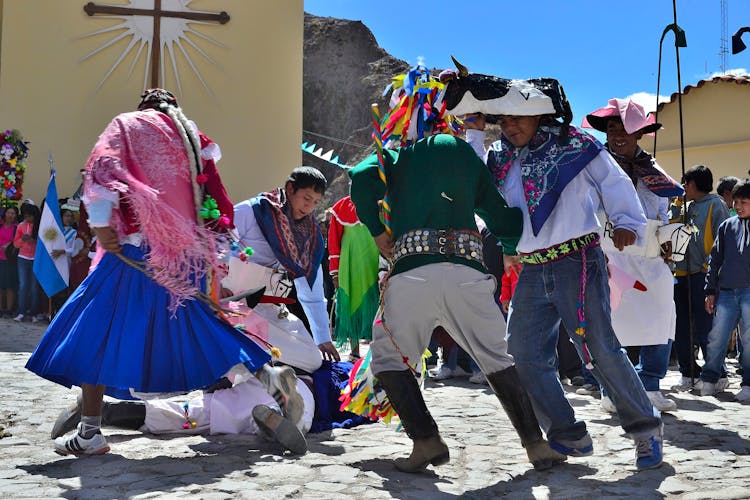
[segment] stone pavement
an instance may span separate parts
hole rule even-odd
[[[596,398],[568,394],[578,416],[588,422],[595,449],[594,456],[569,460],[567,464],[542,472],[533,471],[500,405],[485,386],[475,386],[462,379],[427,383],[426,399],[451,450],[451,463],[418,475],[399,473],[386,460],[405,454],[410,449],[407,437],[394,431],[395,427],[378,424],[308,436],[310,452],[302,457],[285,456],[280,448],[253,436],[153,436],[117,429],[104,429],[112,451],[100,457],[61,457],[52,452],[49,431],[60,410],[74,401],[76,393],[39,378],[22,368],[43,332],[44,326],[0,320],[0,449],[0,498],[249,498],[256,499],[305,498],[323,499],[350,498],[580,498],[750,498],[750,408],[731,401],[730,392],[703,399],[686,393],[671,393],[680,409],[665,417],[665,464],[657,470],[635,472],[633,442],[624,437],[616,418],[603,413]],[[676,383],[679,375],[671,370],[663,387]],[[731,388],[735,393],[740,380],[734,375]]]

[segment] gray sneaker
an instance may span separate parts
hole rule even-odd
[[[282,411],[283,416],[287,417],[295,426],[302,419],[304,411],[304,400],[298,392],[296,387],[297,377],[292,367],[286,366],[273,367],[269,365],[264,365],[263,369],[259,372],[258,378],[263,383],[270,395],[274,397]]]
[[[55,439],[68,433],[76,428],[81,420],[82,410],[82,397],[79,393],[76,403],[67,408],[62,410],[53,426],[51,433],[51,438]]]
[[[307,444],[304,436],[298,428],[289,419],[284,417],[271,408],[265,405],[259,405],[253,408],[252,415],[255,422],[263,434],[279,443],[291,452],[301,455],[307,453]]]

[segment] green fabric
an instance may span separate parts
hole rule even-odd
[[[339,285],[336,294],[336,337],[339,347],[350,340],[372,339],[372,323],[378,308],[379,300],[378,275],[379,253],[374,241],[368,229],[361,224],[345,226],[342,237],[338,279]]]
[[[522,217],[520,209],[508,207],[502,195],[496,190],[489,171],[468,143],[457,137],[441,134],[417,141],[414,145],[396,150],[384,151],[385,168],[391,205],[391,225],[394,241],[407,230],[420,228],[477,230],[474,213],[483,218],[490,232],[502,242],[504,253],[513,254],[522,230]],[[376,155],[372,155],[350,170],[349,174],[352,180],[351,197],[356,206],[358,217],[369,229],[373,237],[381,234],[385,229],[379,218],[378,200],[383,198],[386,189],[378,175],[378,160]],[[393,274],[431,263],[450,262],[469,265],[485,272],[483,265],[456,256],[430,255],[413,255],[399,260],[393,270]]]

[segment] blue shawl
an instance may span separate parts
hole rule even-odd
[[[488,155],[487,164],[495,180],[496,187],[501,190],[509,170],[515,160],[520,159],[523,188],[534,235],[537,235],[553,210],[564,188],[574,178],[598,155],[603,147],[594,137],[569,125],[568,139],[564,144],[560,144],[560,126],[540,125],[527,146],[516,148],[504,137],[492,145]]]
[[[316,278],[317,271],[322,261],[324,250],[324,243],[321,231],[311,213],[300,222],[295,220],[295,224],[303,224],[303,229],[307,234],[302,248],[298,248],[291,226],[290,217],[283,189],[279,188],[271,192],[262,193],[252,199],[251,203],[256,220],[264,236],[275,256],[293,280],[304,275],[311,289]]]

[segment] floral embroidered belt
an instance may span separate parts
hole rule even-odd
[[[556,245],[530,253],[521,254],[520,259],[522,263],[532,265],[550,263],[577,252],[582,251],[590,247],[599,246],[600,237],[598,233],[590,233],[583,236],[571,239]]]
[[[472,230],[440,229],[421,228],[411,230],[399,236],[394,245],[394,262],[409,255],[422,254],[436,254],[448,256],[455,256],[475,261],[483,265],[482,239],[480,233]]]

